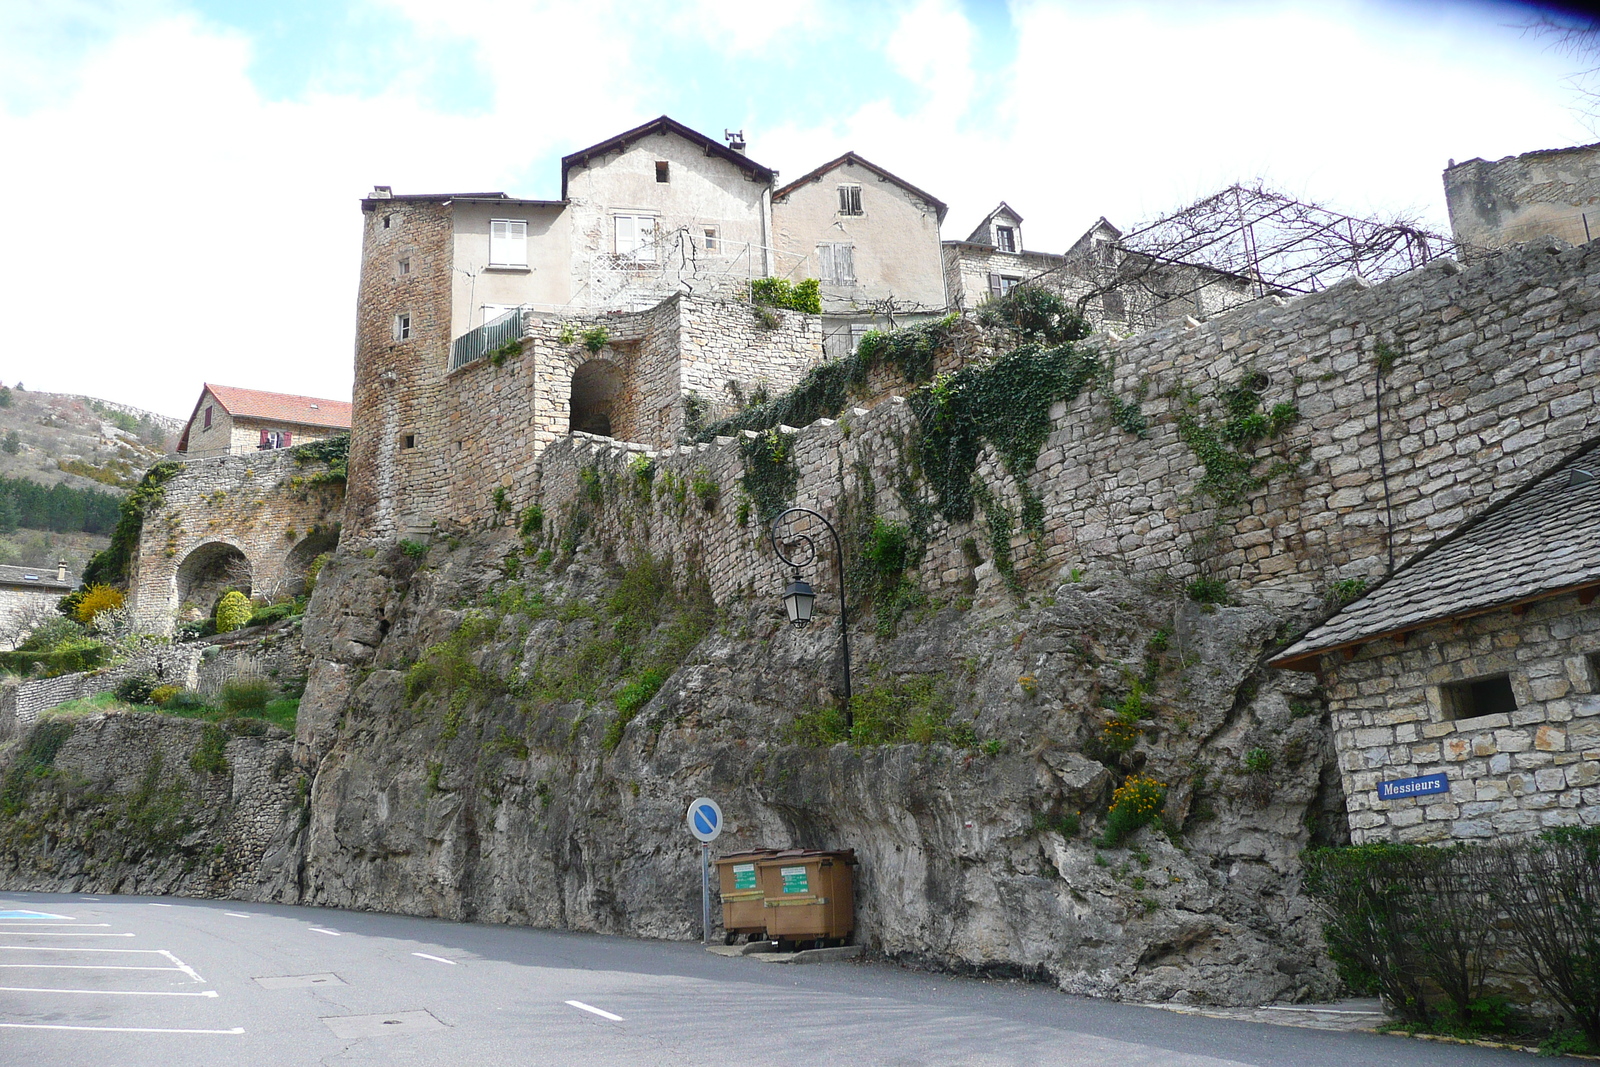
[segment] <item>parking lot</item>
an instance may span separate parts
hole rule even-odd
[[[1376,1063],[1448,1067],[1527,1062],[1515,1053],[1182,1015],[1131,1005],[1067,997],[1046,986],[917,973],[876,961],[778,967],[706,953],[701,946],[324,909],[211,901],[82,895],[0,894],[0,1063],[33,1066],[115,1064],[119,1067],[337,1064],[577,1064],[586,1067],[765,1063],[1034,1065],[1039,1064],[1200,1067],[1236,1064],[1331,1067]]]

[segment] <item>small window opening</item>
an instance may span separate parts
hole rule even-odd
[[[668,161],[655,161],[655,178],[658,183],[669,183],[669,178],[670,167]]]
[[[416,447],[416,434],[406,434],[403,438],[403,447],[407,449],[411,449]]]
[[[842,185],[838,186],[839,200],[839,213],[847,215],[860,215],[864,213],[862,208],[861,185]]]
[[[205,408],[204,417],[204,428],[209,430],[212,426],[213,414],[213,407],[209,405]]]
[[[1013,253],[1016,251],[1015,231],[1013,227],[1005,226],[996,226],[996,247],[1001,251]]]
[[[1441,686],[1441,703],[1446,720],[1458,720],[1496,714],[1507,714],[1516,710],[1517,705],[1508,674],[1500,674]]]
[[[411,337],[411,316],[407,313],[403,313],[396,316],[395,323],[395,340],[400,341],[408,341]]]
[[[1600,693],[1600,652],[1594,652],[1587,655],[1587,660],[1590,682],[1590,692],[1595,693]]]
[[[397,265],[398,274],[403,276],[410,274],[411,262],[408,257],[403,257],[398,260]]]
[[[1126,307],[1123,294],[1117,290],[1108,290],[1102,294],[1102,308],[1105,318],[1122,321],[1126,316]]]
[[[385,214],[382,219],[382,228],[387,229],[391,228],[393,216],[392,214]]]
[[[703,230],[705,252],[714,254],[721,252],[720,245],[719,230],[715,227],[705,227]]]

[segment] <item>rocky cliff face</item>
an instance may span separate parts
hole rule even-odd
[[[858,852],[858,937],[880,953],[929,966],[1046,978],[1071,991],[1123,997],[1246,1002],[1327,994],[1335,983],[1295,877],[1299,849],[1346,833],[1321,707],[1310,678],[1259,673],[1254,664],[1281,621],[1264,608],[1206,607],[1108,573],[1079,575],[1019,606],[1003,591],[906,616],[897,635],[855,634],[855,686],[871,744],[828,743],[840,730],[827,689],[838,631],[822,624],[797,634],[784,624],[778,604],[744,603],[720,611],[667,566],[598,549],[540,567],[526,562],[509,530],[413,557],[344,551],[323,573],[305,632],[315,663],[299,723],[300,760],[316,770],[300,870],[277,877],[309,903],[673,938],[698,936],[698,851],[681,824],[689,798],[716,796],[730,820],[719,850],[756,846],[852,847]],[[1137,771],[1169,785],[1168,819],[1111,848],[1097,845],[1113,783]],[[1136,722],[1137,744],[1121,754],[1104,738],[1111,705]]]

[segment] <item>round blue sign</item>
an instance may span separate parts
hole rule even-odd
[[[694,800],[688,808],[687,819],[691,834],[699,840],[708,843],[715,840],[721,834],[723,827],[723,817],[719,806],[713,799],[702,797]]]

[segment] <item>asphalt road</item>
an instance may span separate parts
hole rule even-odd
[[[332,1064],[640,1066],[645,1065],[1085,1065],[1203,1067],[1237,1064],[1301,1067],[1532,1064],[1527,1055],[1365,1034],[1332,1032],[1211,1019],[1061,995],[1048,987],[921,974],[874,962],[785,967],[708,954],[700,946],[321,909],[162,898],[0,893],[0,1065],[146,1067]]]

